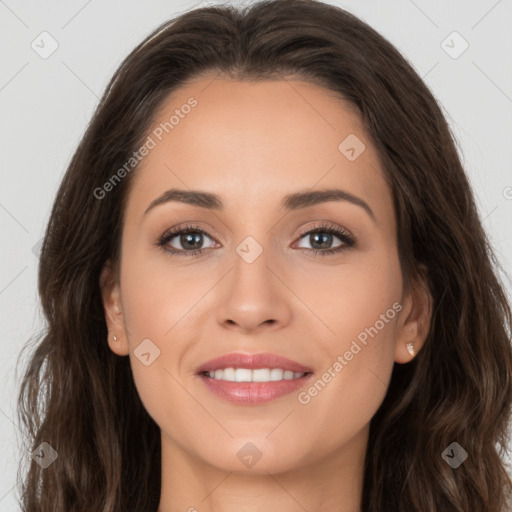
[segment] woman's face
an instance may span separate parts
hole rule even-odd
[[[120,355],[129,355],[138,392],[148,412],[162,430],[163,452],[187,457],[227,471],[278,472],[304,466],[333,454],[363,455],[370,421],[385,397],[394,362],[404,363],[412,359],[404,344],[413,341],[417,352],[424,338],[413,296],[403,296],[392,197],[376,152],[357,114],[328,91],[301,81],[238,82],[205,76],[170,94],[151,129],[126,203],[118,283],[103,287],[111,350]],[[250,357],[213,362],[208,362],[233,353]],[[169,234],[169,230],[189,228],[189,234]]]

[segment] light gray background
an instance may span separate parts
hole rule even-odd
[[[0,366],[0,511],[19,511],[14,487],[19,453],[15,411],[18,386],[14,373],[15,362],[22,345],[43,325],[38,303],[36,283],[38,259],[33,249],[41,239],[57,187],[104,87],[124,56],[153,29],[163,21],[207,2],[153,0],[144,2],[112,0],[30,1],[0,0],[0,174],[0,222],[2,237],[0,261],[0,314],[2,330]],[[481,214],[498,256],[507,273],[512,276],[512,99],[512,0],[458,0],[449,2],[420,0],[351,0],[330,2],[347,9],[366,21],[392,42],[408,58],[442,105],[460,145],[460,153],[475,190]],[[30,46],[46,30],[60,46],[48,59],[42,59]],[[449,35],[456,30],[470,46],[457,59],[452,56],[462,48],[462,39]],[[511,297],[512,283],[506,279],[507,291]]]

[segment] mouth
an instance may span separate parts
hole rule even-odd
[[[232,353],[206,362],[197,369],[197,374],[208,390],[227,401],[242,405],[255,405],[269,402],[290,394],[302,387],[313,375],[312,369],[286,358],[272,354],[252,354]]]
[[[290,370],[286,370],[279,368],[260,368],[256,369],[242,368],[236,368],[231,367],[218,370],[201,372],[201,374],[215,380],[220,380],[228,382],[275,382],[285,380],[293,380],[301,378],[311,372],[294,372]]]

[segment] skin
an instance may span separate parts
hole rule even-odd
[[[144,158],[135,174],[126,206],[119,269],[104,266],[101,283],[111,350],[120,356],[129,355],[138,392],[146,409],[162,430],[162,490],[159,511],[239,512],[260,510],[360,512],[364,462],[370,421],[385,397],[394,363],[408,363],[412,358],[405,345],[412,341],[417,355],[428,335],[432,298],[421,282],[405,294],[398,256],[395,212],[378,155],[356,112],[348,104],[321,87],[300,80],[243,82],[205,75],[170,94],[159,112],[155,127],[193,96],[199,104]],[[211,393],[195,374],[198,366],[211,358],[231,352],[272,352],[313,368],[315,383],[366,327],[372,326],[397,301],[403,309],[388,322],[307,404],[299,403],[296,392],[256,407],[229,403]],[[374,212],[375,222],[362,207],[347,201],[332,201],[290,212],[279,208],[283,196],[294,192],[338,187],[364,200]],[[171,255],[154,243],[169,227],[195,223],[209,234],[203,238],[203,254],[192,256]],[[356,238],[356,245],[340,253],[323,256],[311,253],[315,239],[298,231],[316,228],[321,221],[343,228]],[[150,203],[170,188],[202,190],[220,195],[225,205],[221,212],[177,202],[162,203],[144,214]],[[367,148],[352,162],[337,147],[349,134],[356,134]],[[249,264],[235,250],[250,235],[263,247],[263,254]],[[146,367],[133,353],[143,339],[150,339],[161,355]],[[262,458],[250,468],[242,463],[236,453],[249,442],[257,446]],[[168,245],[185,252],[178,234]],[[324,250],[344,244],[336,234]]]

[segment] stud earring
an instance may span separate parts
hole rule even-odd
[[[415,353],[414,348],[412,343],[407,343],[406,345],[407,349],[410,354],[410,355],[414,356]]]
[[[117,336],[114,335],[113,338],[114,341],[117,341]]]

